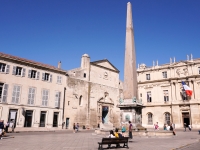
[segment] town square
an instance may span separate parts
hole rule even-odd
[[[95,2],[91,0],[57,1],[41,1],[37,0],[33,2],[22,0],[18,2],[12,1],[0,2],[2,26],[0,30],[0,80],[0,149],[7,150],[21,150],[78,149],[88,150],[99,149],[125,149],[148,150],[194,150],[199,149],[200,143],[200,53],[199,49],[200,33],[199,27],[200,21],[196,18],[200,12],[200,1],[191,2],[178,0],[174,1],[137,1],[133,0],[125,1],[104,0]]]

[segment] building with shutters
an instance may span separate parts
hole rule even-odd
[[[2,53],[0,53],[0,118],[6,122],[7,121],[11,122],[15,127],[20,128],[33,127],[37,128],[41,127],[50,128],[54,127],[57,128],[61,128],[63,120],[63,106],[64,94],[66,82],[66,71],[60,69],[61,62],[58,65],[58,67],[51,66],[33,61],[10,55]]]
[[[157,122],[159,123],[160,128],[163,128],[164,123],[168,124],[172,122],[175,123],[176,128],[182,128],[184,123],[192,125],[193,128],[200,128],[200,59],[193,59],[188,57],[187,61],[173,62],[172,63],[172,59],[170,63],[161,65],[157,64],[147,68],[145,64],[141,64],[137,70],[138,76],[138,91],[139,99],[142,100],[143,107],[142,112],[142,126],[149,128],[153,128],[153,124]],[[192,96],[187,96],[184,90],[181,81],[183,81],[191,88],[193,92]]]

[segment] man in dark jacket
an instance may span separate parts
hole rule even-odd
[[[0,120],[0,139],[1,141],[2,137],[4,126],[4,120]]]

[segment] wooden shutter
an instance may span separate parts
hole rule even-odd
[[[26,77],[25,76],[26,69],[24,68],[22,68],[22,77]]]
[[[37,72],[37,80],[39,80],[40,72]]]
[[[9,74],[10,65],[7,65],[6,68],[6,73]]]
[[[28,78],[31,78],[31,70],[28,70]]]
[[[29,88],[28,99],[28,104],[31,104],[31,94],[32,88]]]
[[[8,84],[4,84],[3,94],[2,101],[2,102],[6,103],[4,102],[7,102],[8,88]]]
[[[58,104],[59,92],[56,92],[55,97],[55,107],[58,107]]]
[[[42,73],[42,79],[44,82],[45,78],[45,73]]]
[[[17,92],[16,96],[16,100],[15,103],[18,103],[19,102],[20,92],[20,86],[17,86],[16,90],[17,88],[16,94]]]
[[[34,102],[35,92],[35,88],[32,88],[32,96],[31,103],[33,106]]]
[[[50,82],[52,82],[52,75],[50,75],[49,83]]]
[[[16,75],[16,66],[13,66],[13,70],[12,74],[15,75]]]

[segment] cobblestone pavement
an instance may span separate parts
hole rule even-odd
[[[105,135],[96,135],[94,131],[81,131],[77,133],[72,133],[72,131],[61,131],[57,132],[35,132],[13,133],[9,133],[7,137],[0,141],[0,150],[97,150],[99,145],[96,143],[101,141],[102,137],[105,137]],[[177,131],[177,136],[157,137],[153,137],[135,136],[129,143],[129,149],[140,150],[194,150],[198,150],[200,146],[200,136],[196,131],[191,132],[187,132]],[[124,149],[123,147],[119,149]]]

